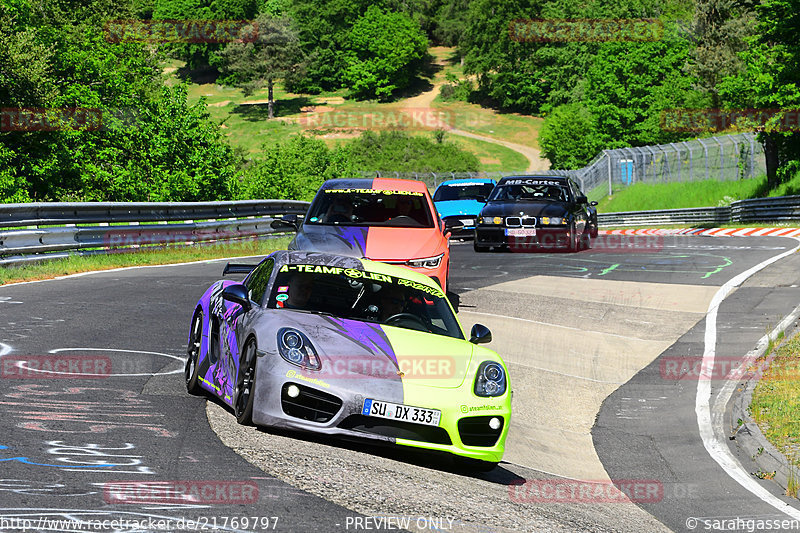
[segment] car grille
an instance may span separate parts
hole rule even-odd
[[[340,428],[396,438],[446,445],[453,444],[445,428],[438,427],[366,416],[360,414],[348,416],[337,426]]]
[[[489,447],[494,446],[502,433],[504,424],[504,418],[500,416],[480,416],[476,417],[467,417],[463,418],[458,421],[458,429],[461,440],[464,445],[472,446]],[[491,429],[488,421],[492,418],[498,418],[501,422],[500,427],[496,430]]]
[[[282,409],[284,413],[290,416],[313,422],[322,423],[327,422],[332,419],[341,408],[342,404],[342,400],[336,396],[308,387],[294,383],[287,383],[282,386],[281,401]],[[287,390],[290,385],[296,385],[300,390],[300,394],[295,398],[288,397]]]
[[[533,227],[536,223],[536,219],[533,217],[506,217],[505,221],[506,227]]]

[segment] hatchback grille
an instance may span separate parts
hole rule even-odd
[[[361,415],[349,415],[337,427],[347,429],[384,436],[445,445],[450,445],[452,442],[446,430],[440,427],[425,425]]]
[[[287,415],[309,421],[320,423],[329,422],[342,407],[342,400],[336,396],[305,386],[293,383],[285,383],[282,388],[281,399],[281,403],[283,411]],[[300,393],[297,397],[293,398],[288,395],[287,390],[292,384],[300,389]]]

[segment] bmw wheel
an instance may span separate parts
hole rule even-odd
[[[256,361],[256,343],[254,339],[250,339],[246,344],[239,365],[239,374],[234,393],[234,413],[239,424],[248,425],[252,425],[252,415],[255,393]]]
[[[190,394],[197,395],[203,394],[203,391],[198,382],[198,362],[201,349],[202,337],[203,315],[202,309],[198,308],[195,313],[191,324],[186,363],[185,364],[185,382],[187,390]]]
[[[573,222],[570,226],[570,230],[569,240],[567,246],[567,252],[577,252],[579,249],[579,242],[575,223]]]

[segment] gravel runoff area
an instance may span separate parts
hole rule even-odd
[[[207,405],[207,415],[211,427],[225,445],[265,472],[293,486],[340,505],[358,514],[373,517],[410,517],[410,531],[429,530],[434,521],[441,520],[441,530],[457,532],[508,532],[525,531],[548,532],[573,531],[669,531],[665,526],[628,502],[603,503],[519,503],[512,500],[513,484],[531,480],[559,479],[543,473],[506,463],[485,474],[474,474],[455,469],[446,457],[393,446],[375,446],[368,442],[353,442],[316,435],[267,430],[237,424],[231,411],[210,400]]]

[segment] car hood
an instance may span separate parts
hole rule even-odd
[[[532,216],[539,217],[543,216],[556,217],[566,216],[568,212],[566,203],[555,201],[517,201],[515,202],[491,202],[487,203],[480,213],[482,217],[497,216],[520,216],[520,212],[525,216]]]
[[[436,228],[374,227],[348,226],[318,226],[303,224],[288,249],[324,252],[361,258],[362,257],[380,261],[404,260],[429,257],[443,253],[446,244],[442,235]]]
[[[450,201],[445,201],[435,202],[435,206],[441,217],[464,215],[468,215],[477,216],[485,204],[482,202],[475,200],[452,200]]]
[[[334,384],[342,378],[352,384],[354,378],[382,378],[392,381],[402,381],[404,385],[418,385],[441,388],[457,388],[463,383],[469,369],[474,347],[469,341],[406,329],[361,321],[282,309],[268,311],[272,318],[263,322],[265,326],[260,330],[261,346],[267,341],[267,350],[277,354],[277,331],[282,327],[293,327],[306,335],[314,347],[322,363],[321,371],[303,371],[303,375]],[[279,312],[281,320],[274,320]]]

